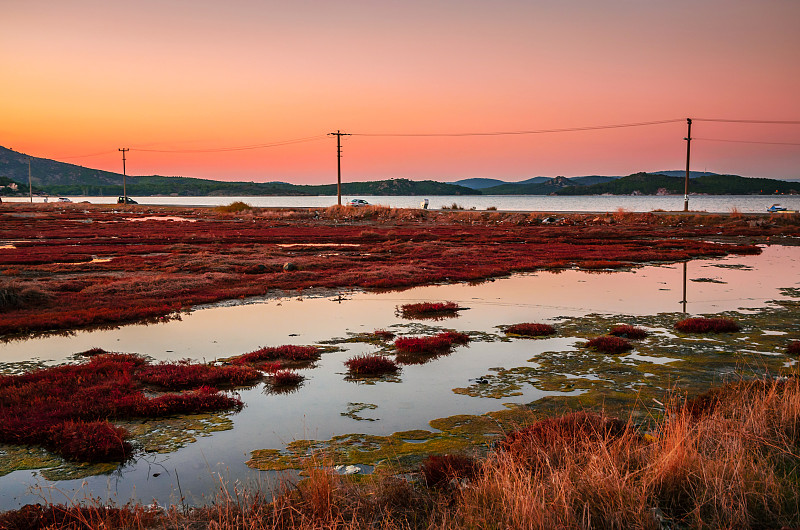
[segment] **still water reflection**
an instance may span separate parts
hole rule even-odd
[[[475,285],[438,285],[384,293],[343,292],[328,296],[289,296],[241,304],[206,307],[184,315],[181,320],[151,326],[139,325],[3,343],[0,347],[0,369],[12,363],[33,360],[51,364],[68,361],[73,354],[95,347],[116,351],[141,353],[158,360],[194,359],[207,361],[248,352],[265,345],[312,344],[351,334],[386,328],[408,333],[408,323],[395,314],[396,306],[410,302],[450,300],[468,308],[456,318],[428,325],[499,336],[499,326],[523,322],[562,322],[592,314],[642,316],[670,313],[708,314],[739,310],[753,312],[787,296],[783,288],[800,288],[800,247],[766,247],[761,256],[742,256],[669,265],[651,266],[609,274],[572,271],[517,275]],[[529,403],[556,392],[527,385],[516,395],[502,399],[453,393],[454,388],[465,387],[494,368],[524,366],[543,352],[574,352],[584,337],[560,334],[549,339],[501,341],[477,340],[430,364],[405,366],[397,379],[365,385],[346,380],[343,362],[354,355],[375,352],[376,346],[359,343],[341,345],[344,350],[325,354],[315,367],[301,371],[307,379],[298,392],[286,395],[266,394],[262,385],[239,392],[246,406],[242,412],[230,416],[234,428],[204,436],[169,454],[148,454],[113,474],[50,483],[37,472],[16,471],[0,478],[1,509],[39,500],[36,495],[50,496],[59,503],[66,497],[89,495],[125,502],[130,499],[168,503],[178,500],[177,484],[191,503],[216,493],[220,480],[272,480],[274,474],[249,470],[244,463],[255,448],[281,448],[295,439],[323,439],[352,432],[383,435],[402,430],[429,429],[429,420],[456,414],[479,414],[501,408],[503,403]],[[671,359],[640,354],[631,356],[633,362],[669,363]],[[369,404],[357,416],[374,421],[359,421],[349,414],[355,404]],[[36,484],[46,489],[31,491]]]

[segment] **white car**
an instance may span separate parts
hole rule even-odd
[[[347,204],[348,206],[352,206],[356,207],[365,206],[369,204],[366,200],[360,199],[351,199]]]
[[[71,203],[72,202],[69,198],[61,197],[57,199],[57,202],[67,203]]]

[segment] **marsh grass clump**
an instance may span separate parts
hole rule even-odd
[[[319,359],[321,353],[318,348],[311,346],[284,345],[275,347],[263,347],[255,351],[231,358],[230,361],[237,364],[257,364],[266,361],[312,362]]]
[[[301,375],[291,370],[278,370],[271,374],[270,381],[273,387],[285,388],[288,387],[297,387],[305,378]]]
[[[724,318],[710,318],[698,317],[696,318],[688,318],[675,323],[674,328],[678,331],[689,333],[726,333],[737,332],[741,329],[738,323],[730,319]]]
[[[397,372],[400,368],[395,361],[386,357],[379,355],[363,355],[354,357],[346,361],[345,363],[351,375],[363,376],[378,375]]]
[[[215,207],[215,211],[226,213],[237,213],[254,209],[252,206],[244,202],[240,201],[235,201],[229,204],[221,206]]]
[[[93,357],[97,355],[107,354],[109,352],[99,347],[94,347],[87,350],[79,353],[76,355],[83,357]]]
[[[446,331],[433,336],[421,337],[401,337],[395,340],[394,346],[399,351],[405,353],[412,353],[430,354],[441,353],[447,351],[455,345],[460,345],[467,344],[470,340],[469,335],[460,332]]]
[[[433,488],[446,488],[454,485],[459,486],[462,480],[472,481],[479,472],[479,467],[478,463],[475,459],[468,456],[456,454],[444,454],[442,455],[429,455],[423,461],[420,467],[420,471],[427,486]]]
[[[379,329],[380,330],[375,330],[372,334],[375,338],[381,341],[388,341],[394,339],[396,334],[387,330]]]
[[[519,324],[512,325],[504,329],[506,334],[527,337],[532,337],[553,335],[557,332],[554,327],[548,324],[532,323],[521,323]]]
[[[615,326],[609,331],[609,335],[626,338],[633,340],[638,340],[646,338],[648,336],[648,332],[642,328],[627,324],[621,324]]]
[[[40,306],[49,302],[52,297],[52,294],[37,285],[11,281],[6,283],[0,284],[0,310],[4,310],[21,309]]]
[[[155,386],[165,390],[178,390],[197,387],[205,385],[214,386],[243,386],[252,385],[261,378],[260,372],[254,368],[243,366],[216,366],[191,363],[187,360],[175,362],[166,362],[146,366],[139,370],[136,375],[143,383]]]
[[[559,417],[542,419],[529,426],[510,433],[502,440],[497,443],[497,449],[519,461],[523,461],[534,468],[541,465],[546,465],[548,461],[557,462],[566,457],[565,453],[582,453],[591,452],[599,446],[633,433],[633,426],[616,418],[593,412],[572,412]]]
[[[414,319],[441,319],[449,317],[457,316],[459,310],[461,309],[457,303],[448,301],[449,302],[430,302],[407,304],[399,306],[399,313],[403,318]]]
[[[613,354],[620,354],[633,349],[633,346],[627,339],[620,337],[608,335],[603,335],[589,340],[584,347],[600,353]]]

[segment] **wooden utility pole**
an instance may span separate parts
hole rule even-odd
[[[125,205],[127,205],[128,201],[126,189],[126,162],[125,153],[131,149],[128,148],[121,148],[117,150],[122,151],[123,173],[123,200]]]
[[[329,133],[329,135],[337,137],[337,204],[341,206],[341,141],[341,136],[347,136],[351,134],[347,133],[342,133],[339,129],[335,132]]]
[[[690,173],[690,160],[691,132],[691,128],[692,122],[691,118],[687,118],[687,123],[688,129],[686,138],[683,138],[687,141],[686,158],[685,190],[684,201],[684,211],[688,213],[688,206],[689,198],[688,194]]]
[[[29,195],[31,204],[33,202],[32,195],[32,186],[31,165],[31,160],[32,159],[28,158],[28,166],[29,186]]]

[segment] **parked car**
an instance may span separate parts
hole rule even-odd
[[[120,204],[138,204],[138,202],[134,200],[129,197],[121,196],[119,196],[118,199],[117,203]]]
[[[71,203],[72,201],[68,198],[63,197],[59,197],[57,200],[57,202],[66,203]]]
[[[352,206],[356,207],[365,206],[369,204],[366,200],[360,199],[351,199],[347,204],[348,206]]]

